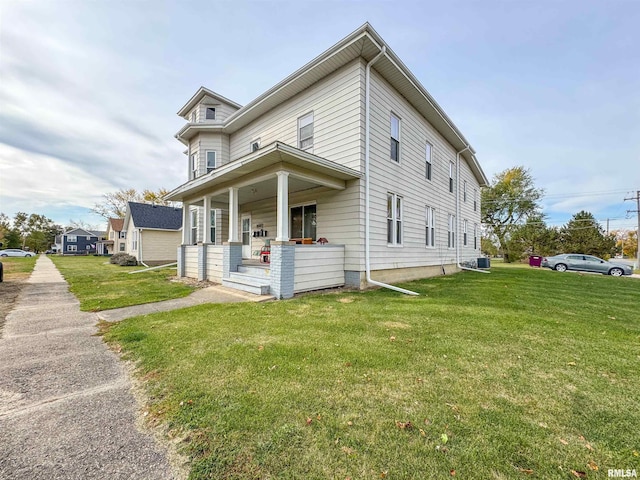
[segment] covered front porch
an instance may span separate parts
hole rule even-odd
[[[288,298],[299,292],[345,285],[345,246],[331,226],[331,215],[324,213],[331,210],[325,199],[334,197],[349,188],[358,188],[359,172],[281,143],[277,142],[223,166],[176,189],[168,198],[183,200],[183,233],[182,244],[178,249],[178,273],[182,276],[219,282],[227,286],[259,294],[270,294],[278,298]]]

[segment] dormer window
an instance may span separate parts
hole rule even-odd
[[[191,158],[191,172],[192,178],[196,178],[198,175],[197,155],[192,153]]]
[[[212,107],[207,107],[206,109],[206,113],[205,118],[208,120],[215,120],[216,118],[216,108]]]
[[[195,115],[197,115],[195,109],[193,112],[192,110],[191,117],[191,123],[196,123],[197,116]]]
[[[257,151],[260,147],[260,141],[259,139],[251,142],[250,147],[250,151],[253,152]]]
[[[206,151],[207,171],[208,174],[210,172],[216,169],[216,152],[214,151]]]

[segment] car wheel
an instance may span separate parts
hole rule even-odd
[[[609,275],[615,276],[618,277],[623,275],[624,274],[623,269],[615,267],[617,268],[613,268],[609,271]]]
[[[32,257],[32,255],[30,254],[26,254],[25,257]]]
[[[559,272],[564,272],[567,270],[567,266],[564,264],[560,263],[555,265],[554,269]]]
[[[0,256],[4,257],[8,257],[8,255],[6,254],[1,254]]]

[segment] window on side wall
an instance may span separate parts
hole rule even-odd
[[[425,154],[426,162],[426,166],[425,175],[427,180],[431,180],[432,178],[432,146],[430,143],[426,143]]]
[[[427,206],[426,208],[425,215],[426,247],[435,247],[435,208]]]
[[[397,116],[392,113],[390,117],[390,156],[392,160],[399,163],[400,159],[400,120]]]
[[[291,208],[290,213],[290,232],[291,238],[311,238],[316,241],[317,237],[317,211],[316,204],[308,204],[310,205],[296,206]]]
[[[403,198],[394,193],[387,193],[387,241],[388,245],[398,246],[402,245],[403,235],[402,223],[403,209]]]
[[[210,212],[210,240],[212,244],[216,244],[216,220],[217,218],[215,209],[211,209]]]
[[[456,219],[455,215],[449,214],[448,217],[448,248],[455,248],[455,229]]]
[[[467,246],[467,234],[468,224],[467,220],[464,220],[463,223],[463,245],[466,246]]]
[[[191,244],[193,245],[197,244],[198,240],[198,211],[196,210],[191,210]]]
[[[136,251],[138,247],[138,231],[134,230],[132,234],[132,250]]]
[[[453,193],[454,191],[454,163],[450,161],[449,170],[449,192]]]
[[[77,245],[67,245],[67,251],[72,252],[76,252],[77,250]]]
[[[298,119],[298,144],[300,149],[305,150],[313,147],[314,120],[313,111],[303,116]]]
[[[208,120],[215,120],[216,118],[216,108],[212,107],[207,107],[206,110],[205,114],[205,118]]]
[[[120,243],[119,247],[119,251],[122,252],[126,251],[125,250],[125,245],[124,243]]]
[[[257,151],[260,147],[260,139],[256,140],[255,140],[250,143],[250,151],[253,152]]]
[[[207,173],[209,173],[217,168],[216,157],[216,152],[214,151],[207,151],[206,154],[207,169]]]
[[[467,181],[464,181],[463,186],[463,202],[467,203]]]
[[[476,224],[474,224],[474,250],[477,249],[478,249],[478,225]]]
[[[477,211],[477,189],[474,189],[474,193],[473,208],[474,211]]]
[[[191,157],[191,177],[192,179],[197,177],[198,173],[198,169],[197,154],[192,154]]]
[[[73,242],[73,243],[77,242],[77,236],[75,235],[68,235],[67,238],[67,242]]]

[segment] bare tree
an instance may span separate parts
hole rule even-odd
[[[113,218],[124,218],[128,202],[153,203],[160,205],[168,205],[169,203],[163,198],[169,191],[161,187],[156,191],[146,189],[139,193],[136,189],[121,189],[115,192],[108,193],[103,195],[104,201],[100,203],[96,203],[92,211],[106,219]]]

